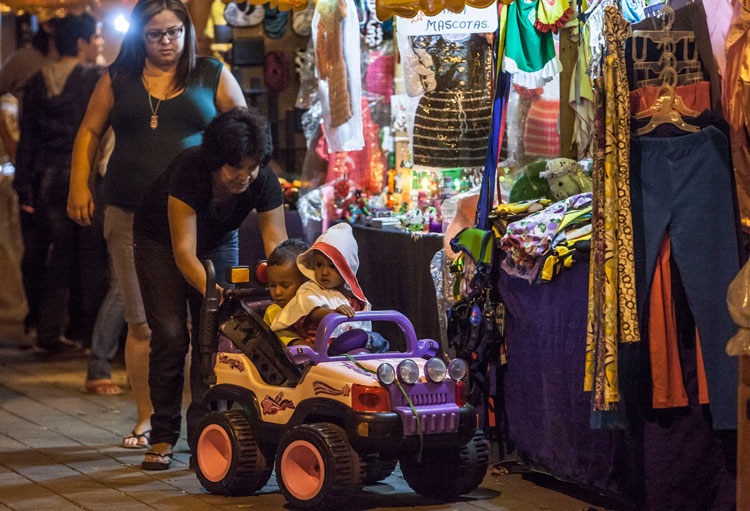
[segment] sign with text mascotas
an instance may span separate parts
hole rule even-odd
[[[497,31],[498,23],[497,4],[493,4],[483,9],[466,6],[462,12],[456,13],[446,10],[435,16],[427,16],[420,12],[413,18],[407,18],[397,17],[397,32],[403,35],[411,36],[426,35],[484,33]]]

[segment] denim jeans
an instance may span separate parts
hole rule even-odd
[[[119,341],[122,331],[126,324],[124,318],[122,301],[115,280],[111,278],[109,289],[99,309],[94,326],[91,342],[91,349],[88,361],[87,380],[107,379],[111,377],[111,365],[119,346]]]
[[[188,442],[192,446],[195,427],[202,416],[208,413],[208,409],[201,401],[208,388],[202,373],[197,343],[202,295],[188,283],[178,269],[174,259],[171,246],[140,237],[135,238],[135,262],[147,320],[152,332],[149,374],[150,395],[154,410],[151,420],[151,443],[167,443],[173,445],[177,442],[180,432],[182,391],[184,380],[184,361],[191,341],[187,326],[189,308],[193,333],[190,378],[191,402],[186,414]],[[236,233],[232,242],[208,251],[198,251],[199,260],[211,259],[215,265],[217,281],[222,287],[226,287],[225,273],[228,268],[238,263],[238,245]]]

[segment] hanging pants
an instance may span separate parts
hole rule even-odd
[[[737,361],[725,353],[726,342],[738,331],[727,310],[726,297],[729,284],[739,271],[739,260],[732,192],[730,149],[726,137],[716,128],[709,126],[699,132],[674,138],[636,137],[631,138],[631,199],[639,323],[644,326],[644,313],[648,310],[651,285],[661,241],[665,231],[669,233],[674,257],[682,278],[690,307],[699,333],[708,384],[711,411],[714,429],[737,429]]]

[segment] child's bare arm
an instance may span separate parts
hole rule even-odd
[[[317,322],[321,321],[325,317],[330,314],[335,313],[343,314],[351,319],[354,315],[354,311],[352,307],[348,305],[341,305],[334,310],[329,307],[325,306],[320,306],[313,310],[310,314],[311,319]]]

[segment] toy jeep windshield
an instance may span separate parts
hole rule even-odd
[[[207,293],[201,313],[200,346],[205,374],[211,374],[212,386],[204,398],[213,411],[203,418],[197,429],[194,453],[197,477],[209,492],[220,494],[249,494],[261,489],[267,482],[275,465],[278,487],[292,507],[330,509],[345,502],[365,485],[388,477],[399,461],[405,479],[412,489],[425,497],[449,499],[471,491],[481,483],[487,468],[488,450],[473,407],[465,402],[462,380],[466,373],[466,363],[458,358],[447,364],[438,355],[438,342],[429,339],[417,340],[412,324],[404,315],[394,311],[357,312],[353,321],[387,321],[395,323],[403,332],[406,348],[403,352],[372,353],[345,336],[330,341],[332,331],[349,320],[344,315],[330,314],[320,324],[314,346],[285,346],[262,320],[262,307],[257,307],[258,289],[249,288],[230,291],[219,308],[212,264],[207,260]]]

